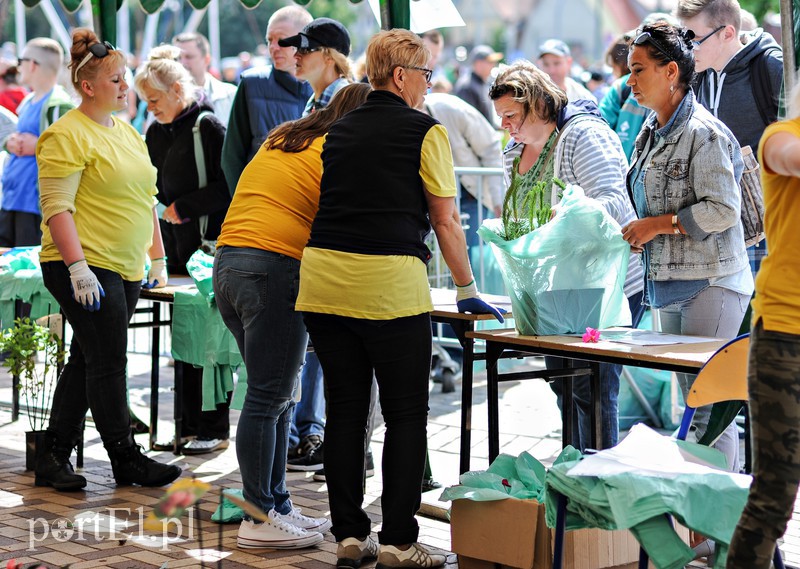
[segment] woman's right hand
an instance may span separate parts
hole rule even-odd
[[[100,310],[100,299],[105,297],[105,293],[95,274],[89,267],[85,259],[72,263],[68,268],[70,273],[72,294],[74,299],[86,310],[92,312]]]

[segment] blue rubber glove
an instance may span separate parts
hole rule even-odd
[[[502,308],[493,306],[492,304],[488,303],[481,299],[473,279],[468,285],[456,287],[457,292],[456,301],[458,310],[462,313],[481,314],[493,314],[500,323],[504,322],[503,314],[507,312]]]
[[[85,259],[71,264],[68,268],[70,275],[70,284],[73,297],[84,309],[92,312],[100,310],[100,299],[106,296],[104,291],[96,276],[89,267]]]

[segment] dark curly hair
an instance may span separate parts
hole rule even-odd
[[[643,26],[637,33],[630,46],[631,51],[634,46],[645,48],[650,58],[656,61],[659,66],[667,65],[671,60],[677,64],[679,71],[679,87],[685,91],[689,89],[695,77],[695,64],[692,41],[694,34],[689,30],[673,26],[661,21],[653,24]]]

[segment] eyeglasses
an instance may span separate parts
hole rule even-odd
[[[417,70],[422,72],[424,76],[427,83],[430,83],[432,78],[433,70],[427,68],[419,67],[412,67],[414,66],[408,68],[411,69]]]
[[[34,60],[34,59],[26,57],[22,57],[18,58],[18,63],[17,67],[21,67],[22,63],[25,61],[30,61],[35,64],[39,65],[38,61]]]
[[[636,37],[633,41],[633,45],[640,46],[649,43],[654,46],[657,50],[663,54],[669,61],[673,61],[674,57],[657,41],[653,38],[650,32],[643,32]]]
[[[727,25],[721,25],[708,34],[704,36],[693,39],[691,42],[694,48],[698,48],[701,44],[720,31],[724,29]]]
[[[115,51],[116,49],[112,44],[107,41],[103,41],[105,42],[92,44],[88,48],[89,53],[84,58],[76,67],[73,73],[73,82],[78,83],[77,75],[81,68],[87,64],[89,60],[93,57],[100,59],[104,58],[109,55],[110,51]]]
[[[308,54],[320,51],[321,48],[297,48],[296,51],[296,55],[300,56],[304,56]]]

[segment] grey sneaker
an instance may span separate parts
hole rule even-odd
[[[348,569],[357,569],[363,562],[372,560],[377,557],[379,546],[371,536],[368,536],[363,540],[353,537],[346,538],[337,544],[337,568]]]
[[[408,550],[402,550],[394,546],[381,544],[378,556],[378,562],[375,569],[412,568],[427,569],[444,565],[447,559],[446,555],[442,553],[435,553],[425,546],[418,543],[412,543]]]

